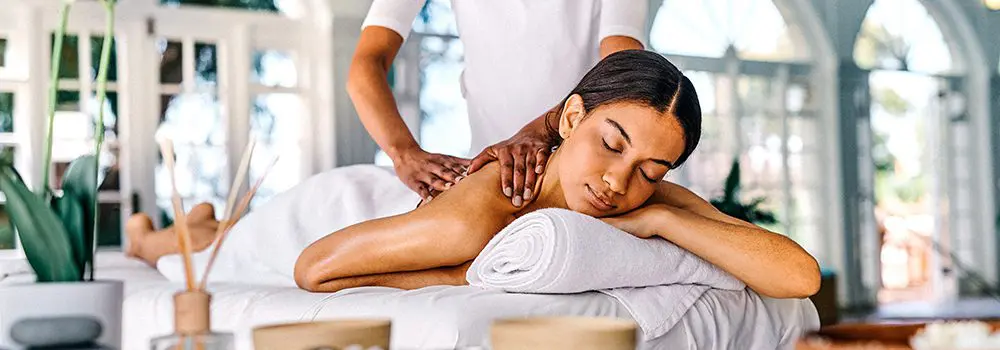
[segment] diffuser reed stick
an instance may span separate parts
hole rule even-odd
[[[159,142],[161,151],[171,179],[172,197],[171,195],[173,209],[175,216],[175,224],[178,240],[179,249],[182,254],[187,290],[192,292],[195,288],[195,278],[191,258],[192,254],[190,233],[187,224],[186,215],[183,209],[182,201],[176,185],[176,176],[175,171],[173,143],[168,137]]]
[[[213,250],[208,261],[199,286],[200,289],[205,289],[209,274],[219,252],[220,247],[230,230],[243,215],[249,206],[250,202],[265,179],[278,160],[276,156],[248,192],[242,199],[240,205],[236,209],[231,218],[220,222]]]

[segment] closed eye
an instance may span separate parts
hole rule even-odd
[[[641,169],[639,171],[645,180],[646,180],[651,183],[655,184],[659,181],[650,177]]]
[[[608,150],[615,153],[619,153],[619,155],[622,151],[612,148],[602,137],[602,142],[604,147]]]

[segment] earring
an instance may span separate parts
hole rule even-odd
[[[552,146],[550,150],[550,153],[554,153],[559,146],[557,145],[553,146]]]

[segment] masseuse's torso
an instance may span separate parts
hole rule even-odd
[[[569,93],[578,81],[599,59],[598,19],[601,4],[599,0],[459,0],[452,3],[465,53],[465,70],[462,77],[463,93],[468,103],[471,137],[470,154],[476,154],[485,147],[510,137],[526,124],[551,108]]]

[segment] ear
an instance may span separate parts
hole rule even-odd
[[[568,98],[563,107],[559,122],[559,134],[564,139],[568,138],[579,125],[586,114],[584,107],[584,102],[581,96],[577,94],[573,94]]]

